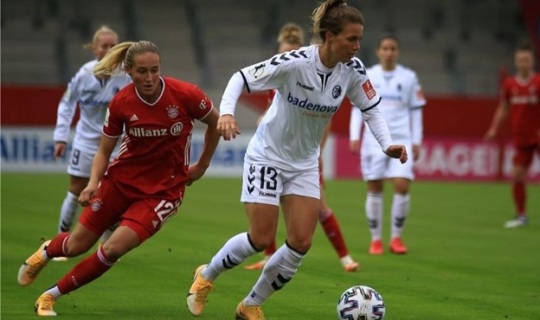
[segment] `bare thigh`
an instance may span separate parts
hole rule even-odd
[[[245,208],[249,223],[249,234],[252,242],[258,250],[263,250],[274,241],[276,235],[276,231],[279,218],[279,207],[274,205],[258,203],[245,203]]]
[[[287,231],[287,242],[292,248],[299,252],[305,253],[310,249],[314,232],[318,222],[318,215],[320,208],[320,199],[310,197],[295,195],[286,195],[281,198],[282,209]]]

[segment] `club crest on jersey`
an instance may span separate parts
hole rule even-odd
[[[181,132],[183,128],[183,123],[181,122],[177,122],[171,126],[170,131],[173,136],[178,136]]]
[[[166,108],[168,116],[170,119],[174,119],[179,115],[179,111],[178,109],[179,107],[175,105],[171,105]]]
[[[261,78],[265,73],[265,68],[266,64],[264,63],[260,63],[260,64],[252,66],[248,71],[249,74],[255,79]]]
[[[333,88],[332,93],[332,95],[334,99],[336,99],[341,96],[342,90],[341,86],[337,85]]]
[[[103,203],[102,204],[102,199],[98,198],[97,198],[92,201],[91,206],[92,211],[96,212],[99,211]]]

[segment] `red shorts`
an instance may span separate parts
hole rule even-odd
[[[525,168],[529,168],[532,163],[535,151],[540,157],[540,147],[537,143],[536,145],[522,146],[515,146],[515,153],[513,159],[513,165],[516,166],[520,166]]]
[[[91,204],[84,209],[79,220],[80,223],[99,236],[112,225],[120,221],[120,226],[126,226],[135,231],[141,243],[150,237],[158,231],[166,221],[176,213],[178,207],[181,203],[181,199],[140,198],[140,197],[126,196],[131,192],[123,192],[121,186],[116,185],[109,179],[105,176],[102,181],[95,197],[91,200]]]

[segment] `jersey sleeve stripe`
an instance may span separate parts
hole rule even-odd
[[[379,97],[379,100],[373,105],[365,109],[361,109],[361,112],[364,112],[369,110],[377,106],[381,101],[381,97]]]
[[[244,83],[249,94],[250,92],[251,94],[251,91],[249,85],[245,76],[243,72],[241,71],[243,70],[239,70],[240,73],[244,81]]]
[[[208,112],[206,113],[208,114],[206,114],[197,120],[203,120],[211,113],[213,109],[213,105],[212,104],[212,108],[210,108]]]

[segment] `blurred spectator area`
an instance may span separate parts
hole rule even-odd
[[[119,32],[120,41],[146,39],[158,44],[162,55],[162,74],[177,77],[198,84],[209,92],[215,93],[213,99],[217,102],[232,73],[240,68],[269,57],[277,50],[276,37],[281,25],[286,22],[297,22],[306,29],[309,42],[311,23],[308,17],[319,1],[302,0],[118,0],[5,0],[1,2],[2,48],[2,84],[24,84],[65,85],[83,63],[93,58],[92,53],[83,49],[82,45],[90,41],[95,30],[104,23]],[[363,11],[366,21],[364,38],[359,56],[368,66],[377,62],[374,52],[379,35],[392,32],[402,41],[401,63],[416,70],[427,94],[458,95],[495,95],[498,89],[500,70],[512,70],[512,53],[517,40],[527,36],[518,0],[350,0],[349,4],[358,7]]]

